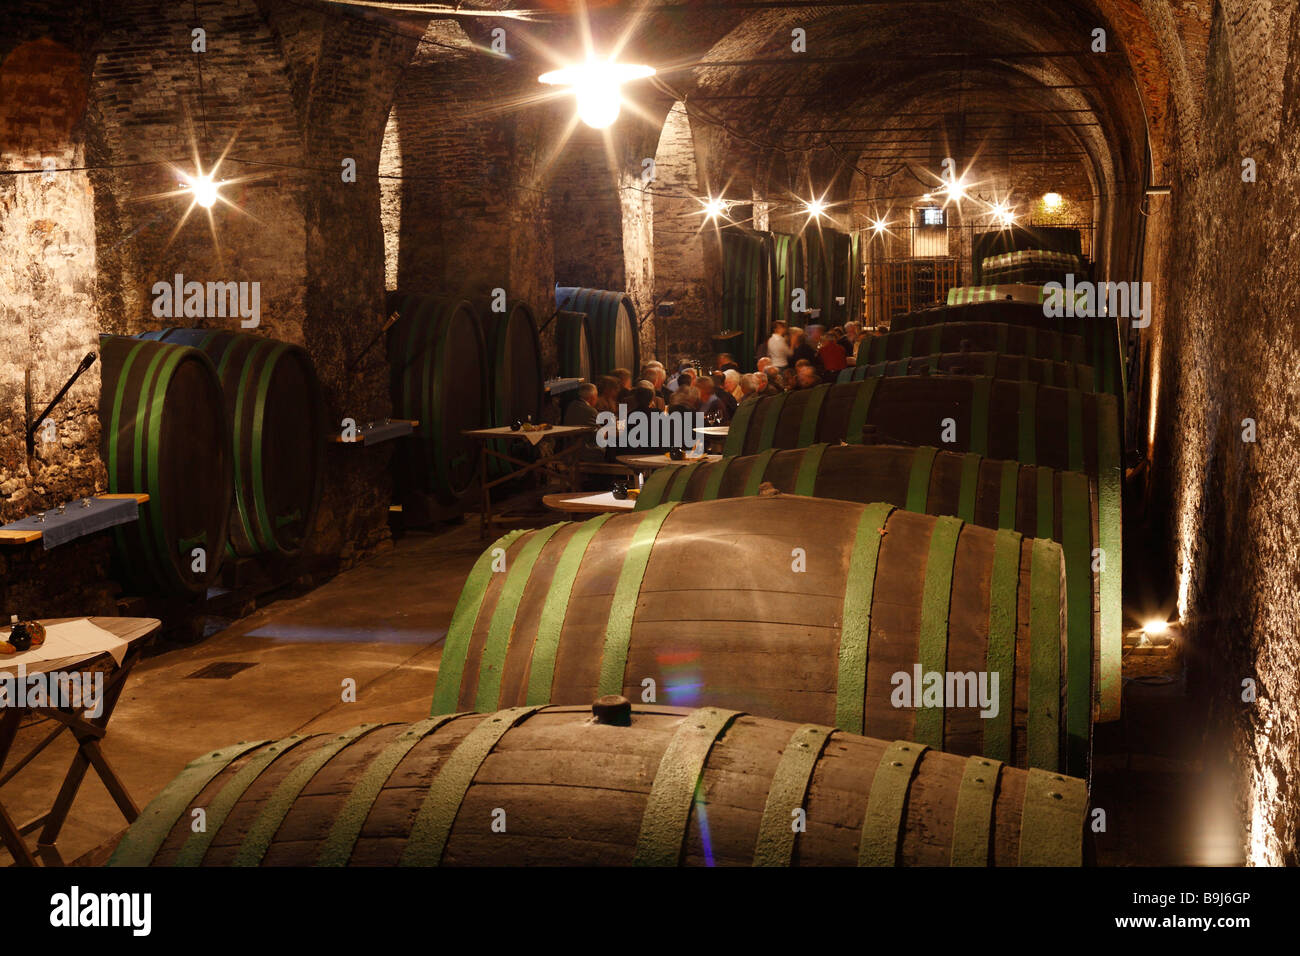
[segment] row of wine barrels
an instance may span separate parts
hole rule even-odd
[[[556,307],[567,312],[579,312],[588,316],[591,341],[591,361],[594,374],[606,374],[616,368],[626,368],[637,374],[641,366],[639,332],[636,309],[631,299],[623,292],[556,286]]]
[[[868,378],[861,382],[824,386],[767,397],[746,399],[734,415],[724,449],[725,456],[753,455],[771,449],[801,448],[816,444],[863,444],[865,427],[873,428],[880,443],[920,446],[939,445],[949,450],[1088,475],[1097,500],[1099,561],[1109,570],[1098,599],[1102,634],[1117,634],[1122,626],[1122,463],[1117,402],[1114,396],[978,377],[941,375],[928,377]],[[1101,704],[1101,712],[1112,717],[1119,713],[1119,688],[1111,685]]]
[[[871,364],[849,367],[841,371],[836,379],[838,383],[857,381],[870,377],[921,375],[937,372],[986,376],[1013,381],[1030,381],[1044,385],[1093,391],[1094,376],[1092,366],[993,352],[978,352],[964,351],[916,356]]]
[[[869,365],[884,361],[967,350],[996,352],[1011,355],[1021,355],[1048,360],[1085,364],[1085,343],[1081,337],[1003,323],[985,322],[955,322],[911,327],[868,338],[859,350],[858,363]]]
[[[623,699],[602,699],[590,706],[522,707],[489,714],[455,714],[411,724],[369,724],[338,734],[312,734],[226,746],[194,760],[156,797],[119,841],[109,866],[1079,866],[1085,862],[1086,786],[1082,780],[1040,770],[1023,771],[985,757],[962,758],[910,742],[873,739],[815,725],[800,725],[713,707],[694,709],[627,704]],[[205,809],[206,827],[195,833],[191,817],[193,808]]]
[[[485,384],[487,376],[483,335],[475,309],[468,301],[447,297],[391,292],[388,299],[389,314],[398,316],[388,333],[387,349],[394,416],[419,421],[413,438],[399,443],[393,458],[395,495],[400,502],[412,494],[429,496],[450,507],[458,504],[471,489],[478,473],[477,443],[462,431],[485,426],[489,418]]]
[[[1084,341],[1085,356],[1071,360],[1086,362],[1094,367],[1098,390],[1118,396],[1125,395],[1124,371],[1121,338],[1114,318],[1051,317],[1045,314],[1044,306],[1025,302],[999,301],[955,306],[947,306],[892,317],[891,332],[900,332],[940,324],[982,322],[1000,323],[1028,330],[1036,330],[1040,336],[1047,331],[1081,337]]]
[[[643,512],[666,502],[688,502],[759,494],[765,484],[781,492],[865,503],[880,502],[930,515],[950,515],[986,528],[1011,528],[1029,537],[1051,538],[1061,544],[1066,568],[1068,619],[1067,685],[1069,698],[1070,772],[1084,774],[1089,718],[1111,722],[1119,717],[1121,640],[1120,618],[1101,616],[1102,600],[1117,601],[1121,591],[1120,569],[1109,561],[1093,573],[1093,554],[1106,541],[1120,541],[1121,528],[1101,526],[1119,516],[1099,513],[1095,491],[1086,475],[938,450],[884,445],[818,445],[654,471],[647,479],[634,509]],[[1096,692],[1090,710],[1085,695],[1090,685]]]
[[[639,697],[650,687],[659,702],[679,706],[707,703],[789,720],[826,723],[851,732],[910,739],[952,752],[990,756],[1016,765],[1061,770],[1066,756],[1065,668],[1066,606],[1061,548],[1054,542],[873,504],[778,495],[680,504],[509,534],[490,547],[474,566],[458,601],[441,658],[431,714],[588,699],[608,693]],[[912,706],[921,699],[896,695],[919,672],[918,682],[949,672],[983,682],[988,714],[964,698],[952,706]]]
[[[833,301],[835,293],[833,286],[834,264],[834,233],[831,229],[818,227],[807,230],[804,235],[806,262],[805,285],[807,310],[818,309],[821,313],[820,321],[824,324],[831,318]],[[802,316],[799,322],[804,323],[815,321],[809,316]]]
[[[769,329],[772,290],[771,259],[768,245],[762,235],[730,227],[722,232],[723,278],[723,324],[725,329],[741,332],[736,359],[747,369],[752,369],[759,339]]]
[[[102,388],[100,398],[101,447],[110,493],[148,493],[150,499],[140,506],[138,521],[114,529],[117,565],[123,580],[142,592],[176,596],[200,595],[215,581],[225,552],[234,490],[230,430],[221,383],[211,358],[196,348],[122,336],[100,336]],[[193,549],[203,548],[205,560],[197,563]]]
[[[214,362],[222,386],[226,411],[231,424],[234,495],[228,542],[228,553],[237,557],[298,554],[313,528],[323,488],[327,421],[323,394],[310,355],[297,345],[247,333],[224,330],[171,328],[142,334],[139,338],[198,348]]]
[[[593,366],[593,349],[590,323],[585,313],[561,311],[555,317],[557,347],[561,377],[580,378],[586,381],[593,381],[596,373]]]

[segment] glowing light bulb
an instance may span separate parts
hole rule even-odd
[[[820,218],[826,210],[826,206],[822,200],[818,198],[809,199],[804,201],[805,210],[811,218]]]
[[[619,116],[622,104],[621,87],[623,83],[653,75],[656,71],[649,66],[620,64],[609,61],[590,60],[585,63],[546,73],[539,77],[539,82],[550,85],[568,86],[576,98],[578,117],[591,128],[604,129],[611,125]]]
[[[992,214],[995,220],[1004,227],[1009,227],[1014,225],[1016,217],[1014,213],[1004,203],[999,203],[992,208]]]
[[[1144,636],[1154,636],[1158,637],[1166,634],[1169,630],[1169,624],[1165,619],[1154,618],[1143,623],[1142,631]]]
[[[872,227],[875,233],[878,234],[884,233],[888,228],[888,223],[882,219],[877,219],[873,221]]]
[[[965,185],[960,178],[945,185],[944,190],[948,197],[949,201],[959,202],[966,197]]]
[[[706,218],[711,219],[716,219],[721,217],[725,217],[729,208],[729,204],[721,198],[710,197],[706,200],[700,200],[703,207]]]
[[[1043,196],[1043,203],[1045,208],[1049,211],[1054,211],[1060,208],[1063,203],[1063,199],[1060,194],[1053,192],[1049,192]]]
[[[194,197],[194,201],[203,208],[211,208],[218,199],[218,186],[209,174],[201,174],[190,180],[188,186]]]

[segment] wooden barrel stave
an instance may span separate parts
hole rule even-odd
[[[387,724],[224,748],[197,759],[162,791],[121,839],[109,866],[337,865],[552,866],[680,865],[935,866],[1082,865],[1087,792],[1084,781],[890,741],[725,711],[637,705],[624,726],[592,722],[589,707],[563,706],[516,712],[459,715],[437,724]],[[980,813],[958,815],[963,781],[988,788]],[[679,756],[681,744],[694,736],[708,743],[702,756]],[[191,807],[208,809],[208,830],[195,834],[190,825]],[[904,759],[913,768],[887,800],[889,782]],[[789,824],[795,808],[804,810],[807,828],[797,834]],[[311,760],[322,761],[300,790],[295,787]],[[492,823],[503,809],[508,826],[494,833]]]
[[[200,349],[119,336],[100,336],[100,354],[103,371],[100,403],[101,451],[107,470],[109,493],[144,492],[151,500],[141,505],[139,521],[114,530],[118,565],[128,584],[145,592],[176,596],[200,595],[214,582],[221,565],[230,522],[233,489],[230,426],[215,365]],[[205,571],[194,572],[193,548],[203,548]]]
[[[326,421],[323,395],[309,354],[299,346],[251,334],[225,330],[166,328],[139,337],[199,348],[213,360],[221,381],[227,413],[232,426],[234,494],[228,549],[231,556],[246,557],[262,554],[297,555],[313,527],[323,488]]]
[[[837,384],[874,377],[929,374],[934,373],[981,375],[1008,380],[1031,381],[1043,385],[1094,391],[1094,375],[1091,366],[1031,357],[990,352],[965,351],[914,356],[843,369],[837,378]]]
[[[701,503],[542,529],[498,541],[510,573],[491,574],[489,558],[479,559],[457,606],[435,692],[434,713],[583,698],[605,693],[641,694],[643,678],[654,679],[662,701],[676,705],[707,700],[720,706],[745,706],[782,719],[831,721],[856,732],[908,737],[919,712],[891,707],[890,678],[917,663],[921,626],[917,589],[927,581],[929,537],[936,527],[956,536],[935,569],[955,561],[955,578],[974,574],[983,597],[968,605],[940,601],[926,614],[972,616],[974,632],[952,624],[953,636],[987,641],[991,600],[987,549],[1003,540],[990,530],[883,507],[786,496]],[[1031,753],[1026,713],[1020,712],[1004,727],[951,709],[925,733],[938,746],[1057,767],[1064,722],[1053,723],[1053,739]],[[1026,661],[1058,659],[1063,649],[1064,624],[1032,621],[1026,612],[1015,620],[1019,655],[1000,680],[1005,691],[1027,680]],[[1004,553],[1022,558],[1006,570],[1027,593],[1037,560],[1057,561],[1052,580],[1038,600],[1059,587],[1060,548],[1005,532]],[[864,675],[839,677],[839,621],[870,618],[870,659]],[[866,535],[859,523],[885,521],[889,531],[877,546],[879,566],[891,582],[887,602],[871,612],[874,578],[861,566],[847,564],[855,541],[879,537],[877,526]],[[726,587],[710,587],[691,557],[713,547],[734,573]],[[793,575],[798,587],[774,588],[770,578],[790,567],[793,548],[804,548],[808,567],[822,569],[818,575]],[[1064,672],[1054,685],[1035,684],[1039,729],[1065,689]],[[852,611],[847,596],[869,602],[863,611]],[[807,528],[835,529],[826,535],[809,535]],[[1036,657],[1025,643],[1033,635]]]
[[[455,506],[468,494],[478,475],[478,443],[461,432],[483,426],[489,418],[486,382],[485,343],[473,306],[465,301],[447,297],[395,292],[389,294],[388,311],[399,316],[389,330],[387,344],[390,373],[390,388],[395,416],[419,421],[414,440],[401,442],[394,455],[395,494],[401,500],[410,494],[429,495],[448,506]]]

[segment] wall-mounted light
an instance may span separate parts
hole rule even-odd
[[[1063,205],[1063,198],[1059,193],[1053,192],[1049,192],[1044,195],[1042,199],[1043,204],[1046,210],[1053,213]]]
[[[185,186],[192,194],[194,202],[206,209],[211,208],[219,198],[218,185],[213,179],[212,174],[200,174],[193,177],[186,177]]]
[[[883,219],[875,219],[872,224],[872,228],[875,233],[879,235],[887,231],[889,224]]]
[[[711,220],[716,220],[720,218],[726,218],[730,207],[729,203],[720,197],[707,197],[709,198],[699,200],[703,208],[706,219]]]
[[[812,198],[803,201],[804,208],[810,219],[820,218],[825,214],[827,207],[822,198]]]
[[[1015,213],[1005,203],[998,203],[992,207],[991,214],[994,220],[1004,228],[1008,228],[1014,225],[1016,220]]]
[[[623,64],[592,59],[584,63],[545,73],[539,77],[539,82],[550,85],[568,86],[576,98],[578,116],[589,127],[600,129],[608,127],[618,118],[622,103],[621,87],[625,83],[655,75],[655,69],[646,65]]]

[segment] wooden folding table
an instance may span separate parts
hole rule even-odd
[[[87,620],[128,644],[119,665],[108,652],[58,658],[24,666],[28,678],[35,674],[92,675],[97,672],[104,673],[100,715],[85,717],[85,706],[29,706],[25,700],[11,699],[0,711],[0,786],[9,781],[66,731],[74,736],[78,747],[51,808],[23,824],[16,824],[0,798],[0,838],[18,864],[36,866],[37,860],[22,836],[40,828],[36,852],[47,865],[63,865],[55,845],[88,769],[93,767],[128,822],[134,821],[140,812],[101,750],[100,743],[127,679],[161,622],[154,618],[94,617]],[[52,730],[9,769],[5,770],[20,727],[31,717],[48,719],[56,723]],[[66,618],[41,621],[46,627],[86,618]],[[0,626],[0,640],[8,634],[7,626]],[[7,668],[5,658],[0,657],[0,668]]]
[[[480,440],[480,475],[482,494],[480,537],[486,537],[493,524],[491,489],[529,473],[540,473],[559,476],[569,490],[578,489],[580,456],[584,448],[583,439],[596,432],[595,427],[557,425],[546,429],[527,432],[511,429],[505,426],[467,430],[462,433]],[[537,461],[528,462],[490,447],[492,440],[522,439],[533,441],[538,453]],[[512,470],[497,478],[489,480],[489,456],[515,466]],[[554,443],[548,450],[542,443],[547,439],[555,439]],[[567,447],[562,447],[567,440]]]

